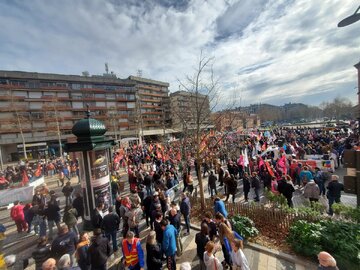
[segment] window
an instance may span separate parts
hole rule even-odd
[[[98,102],[97,100],[96,105],[98,107],[105,107],[105,105],[106,107],[105,102]]]
[[[31,112],[30,115],[31,115],[31,119],[42,119],[44,118],[44,114],[41,112]]]
[[[29,98],[41,98],[42,94],[42,92],[33,91],[29,91]]]
[[[71,89],[79,90],[81,87],[81,85],[77,83],[72,83],[71,85]]]
[[[31,110],[32,109],[41,109],[42,107],[42,102],[30,102],[29,106]]]
[[[135,108],[135,102],[127,102],[126,105],[127,103],[127,108]]]
[[[76,99],[82,99],[82,93],[71,93],[71,98]]]
[[[80,108],[84,108],[83,102],[72,102],[72,108],[79,109]]]
[[[11,85],[18,86],[26,86],[26,81],[12,80],[10,82]]]
[[[105,98],[105,94],[95,94],[95,98]]]

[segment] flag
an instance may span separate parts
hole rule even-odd
[[[260,155],[259,166],[260,168],[265,165],[264,161]]]
[[[239,158],[237,162],[238,165],[240,166],[244,166],[244,158],[242,154],[239,156]]]
[[[181,155],[179,151],[176,156],[176,160],[180,161],[181,159]]]
[[[275,175],[273,171],[270,166],[269,162],[265,162],[266,167],[269,173],[273,178]]]
[[[282,156],[277,162],[278,167],[283,171],[283,174],[287,174],[286,161],[286,156],[284,153]]]
[[[244,153],[244,167],[248,167],[249,163],[248,157],[247,148],[245,148]]]

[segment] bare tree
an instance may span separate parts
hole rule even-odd
[[[59,115],[58,110],[59,102],[56,96],[53,96],[50,102],[43,106],[44,111],[45,115],[45,118],[50,121],[54,121],[55,123],[55,129],[51,129],[51,125],[49,131],[51,132],[55,132],[58,138],[59,150],[60,157],[63,157],[63,151],[61,139],[61,118]]]
[[[19,112],[18,108],[18,104],[14,101],[14,97],[11,93],[11,107],[13,110],[15,114],[16,120],[16,124],[15,124],[19,130],[20,135],[21,137],[23,149],[24,154],[24,158],[27,159],[26,145],[25,138],[23,132],[22,117]]]
[[[179,81],[180,86],[183,90],[181,94],[184,98],[184,104],[176,104],[179,106],[173,106],[173,111],[180,120],[182,127],[186,145],[183,144],[183,151],[190,152],[196,161],[197,178],[199,183],[199,191],[201,203],[201,208],[205,209],[205,201],[202,174],[201,173],[201,165],[204,158],[214,156],[215,153],[211,151],[218,146],[222,139],[212,136],[214,128],[213,122],[210,119],[211,112],[215,110],[219,103],[219,80],[214,77],[213,64],[214,58],[205,57],[201,54],[193,75],[186,77],[185,81]],[[214,121],[221,121],[225,114],[220,113]],[[229,105],[227,105],[228,109],[233,106],[235,100],[231,100]],[[183,157],[187,156],[183,153]]]

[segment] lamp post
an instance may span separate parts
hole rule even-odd
[[[75,124],[72,129],[72,133],[77,137],[77,142],[64,144],[66,151],[73,154],[73,157],[78,159],[80,172],[79,173],[80,182],[84,200],[84,230],[92,230],[92,225],[93,211],[99,202],[104,203],[104,212],[106,212],[108,208],[112,203],[111,189],[110,184],[110,170],[109,166],[111,157],[110,153],[110,149],[115,143],[113,139],[107,139],[104,135],[107,130],[104,124],[100,121],[90,118],[90,111],[88,110],[84,119],[82,119]]]

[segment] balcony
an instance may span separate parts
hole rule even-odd
[[[24,101],[25,97],[18,96],[4,95],[0,95],[0,100],[8,100],[12,101],[10,100],[19,101]]]

